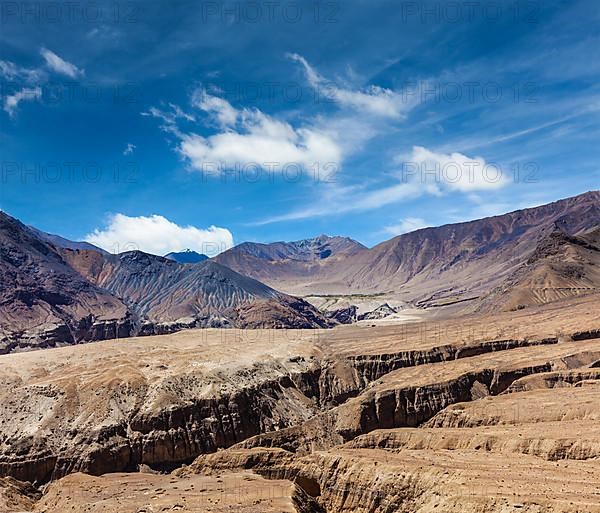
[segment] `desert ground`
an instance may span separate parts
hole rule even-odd
[[[426,322],[358,324],[327,330],[255,330],[199,329],[162,336],[131,338],[0,356],[0,495],[0,512],[153,512],[165,511],[324,512],[479,512],[600,512],[600,321],[599,296],[591,295],[518,311]]]

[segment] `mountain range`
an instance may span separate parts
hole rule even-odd
[[[167,333],[190,327],[286,328],[322,328],[362,319],[375,319],[396,313],[405,306],[425,312],[461,312],[515,310],[572,296],[593,293],[600,288],[600,192],[594,191],[546,205],[474,221],[418,230],[368,248],[350,238],[325,236],[295,242],[243,243],[210,259],[189,250],[161,257],[137,251],[113,255],[90,245],[39,232],[0,211],[0,353],[110,338]],[[337,315],[330,307],[316,309],[318,297],[343,297],[347,304]],[[355,310],[366,297],[374,306],[372,314]]]
[[[600,192],[594,191],[545,205],[473,221],[419,230],[396,237],[369,249],[350,239],[336,240],[335,248],[327,258],[300,259],[293,250],[300,243],[292,243],[288,252],[282,250],[281,243],[270,245],[242,244],[217,256],[216,260],[239,272],[256,278],[279,290],[302,296],[381,296],[422,308],[455,305],[470,311],[494,308],[504,301],[497,298],[497,290],[510,289],[516,276],[521,276],[520,287],[526,287],[527,276],[541,265],[538,259],[531,261],[554,233],[562,233],[564,237],[554,237],[554,243],[574,245],[572,237],[584,234],[600,226]],[[524,304],[543,302],[550,298],[578,294],[582,291],[577,282],[573,287],[561,285],[561,291],[530,294]],[[567,271],[557,269],[556,274],[561,275]],[[556,268],[553,264],[546,262],[547,267]],[[551,281],[546,288],[555,288]]]
[[[71,249],[65,244],[55,245],[36,231],[0,211],[0,353],[135,335],[160,334],[190,327],[288,328],[311,328],[328,327],[333,325],[311,305],[302,300],[277,291],[251,278],[243,276],[213,261],[207,261],[197,264],[181,264],[169,259],[136,251],[113,255],[94,249]]]

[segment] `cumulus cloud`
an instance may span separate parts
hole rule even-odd
[[[498,189],[507,185],[508,180],[500,166],[486,162],[482,157],[470,157],[458,152],[448,154],[435,152],[421,146],[414,146],[409,158],[403,157],[396,158],[396,162],[402,165],[402,175],[403,181],[417,181],[425,185],[436,188],[441,191],[446,190],[454,190],[464,192],[470,192],[482,190]]]
[[[388,233],[395,236],[415,231],[429,226],[425,220],[421,218],[411,217],[403,219],[397,224],[385,227],[384,230]]]
[[[6,96],[4,100],[3,109],[10,117],[14,117],[16,113],[19,103],[23,101],[34,101],[39,100],[42,94],[41,87],[28,88],[26,87],[12,95]]]
[[[43,47],[40,51],[42,56],[45,60],[48,67],[55,72],[61,74],[68,76],[70,78],[74,79],[80,76],[84,75],[84,71],[73,64],[63,59],[53,52]]]
[[[205,229],[198,228],[194,226],[180,226],[159,215],[131,217],[119,213],[111,216],[106,227],[96,230],[84,237],[86,241],[96,245],[109,252],[114,253],[136,250],[158,255],[190,249],[209,256],[213,256],[233,246],[233,237],[229,229],[212,226]]]
[[[316,164],[340,163],[342,159],[342,149],[332,134],[314,127],[295,128],[291,124],[274,118],[257,109],[236,109],[224,99],[205,94],[203,99],[194,103],[223,128],[219,133],[206,137],[193,133],[181,134],[180,153],[189,160],[195,170],[205,170],[208,164],[217,164],[231,169],[248,165],[271,166],[275,168],[295,163],[308,169]]]
[[[304,57],[296,53],[287,55],[290,59],[302,65],[308,82],[315,88],[321,88],[326,87],[327,97],[338,102],[342,106],[349,107],[361,112],[384,118],[401,119],[405,117],[408,112],[416,106],[419,100],[418,95],[410,95],[374,85],[369,86],[361,90],[355,90],[343,87],[320,75],[317,70],[310,65]]]

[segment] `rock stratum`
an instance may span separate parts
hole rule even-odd
[[[420,513],[591,513],[600,512],[600,433],[598,429],[600,394],[600,296],[590,295],[495,315],[470,315],[450,320],[394,326],[340,326],[332,330],[192,330],[176,333],[0,356],[0,511],[151,513],[161,511],[219,512]]]

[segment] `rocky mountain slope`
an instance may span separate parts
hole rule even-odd
[[[553,231],[542,237],[528,259],[498,287],[484,299],[480,310],[490,310],[498,308],[513,310],[536,304],[541,304],[572,296],[594,293],[600,291],[600,228],[584,232],[577,236],[569,235],[557,226]]]
[[[103,253],[107,253],[106,251],[90,243],[82,241],[73,241],[57,235],[44,232],[32,226],[26,227],[33,232],[37,237],[49,243],[58,248],[77,250],[94,250]]]
[[[314,308],[302,300],[280,293],[258,281],[241,275],[213,261],[206,261],[196,264],[180,264],[172,260],[136,251],[113,255],[100,255],[96,252],[64,250],[64,254],[70,265],[90,281],[124,300],[136,314],[142,334],[156,334],[172,332],[182,328],[197,327],[266,327],[311,328],[327,327],[331,324]]]
[[[321,273],[321,268],[328,268],[336,262],[341,261],[366,249],[363,245],[349,238],[343,237],[330,237],[325,234],[315,238],[293,242],[279,242],[268,244],[252,243],[248,242],[243,243],[216,256],[214,260],[245,275],[250,276],[269,284],[278,283],[287,286],[291,283],[305,283],[310,281]]]
[[[0,354],[27,347],[45,347],[58,342],[68,344],[85,341],[128,336],[132,329],[131,311],[120,299],[86,280],[70,267],[56,247],[40,238],[20,222],[0,212]]]
[[[385,294],[382,303],[389,299],[408,302],[419,307],[433,307],[459,305],[471,311],[481,306],[479,301],[520,269],[534,256],[536,249],[551,232],[558,229],[567,236],[575,236],[598,227],[600,223],[600,192],[594,191],[546,205],[474,221],[419,230],[399,236],[369,249],[354,246],[350,252],[344,252],[310,265],[293,263],[283,257],[273,258],[273,249],[266,253],[235,248],[217,258],[243,274],[260,278],[276,289],[303,296],[320,295],[362,295]],[[566,294],[548,292],[546,301]],[[527,300],[525,304],[542,301],[542,295],[533,300]],[[507,304],[508,309],[515,305]]]
[[[599,511],[600,466],[596,404],[600,398],[600,320],[597,294],[514,312],[487,316],[469,316],[437,323],[371,328],[350,325],[324,331],[240,330],[191,330],[167,336],[103,342],[25,354],[0,356],[0,476],[0,497],[9,497],[15,508],[48,513],[68,511],[94,512],[213,511],[348,513],[435,512],[466,513],[595,513]],[[50,481],[42,497],[25,482],[40,484]]]

